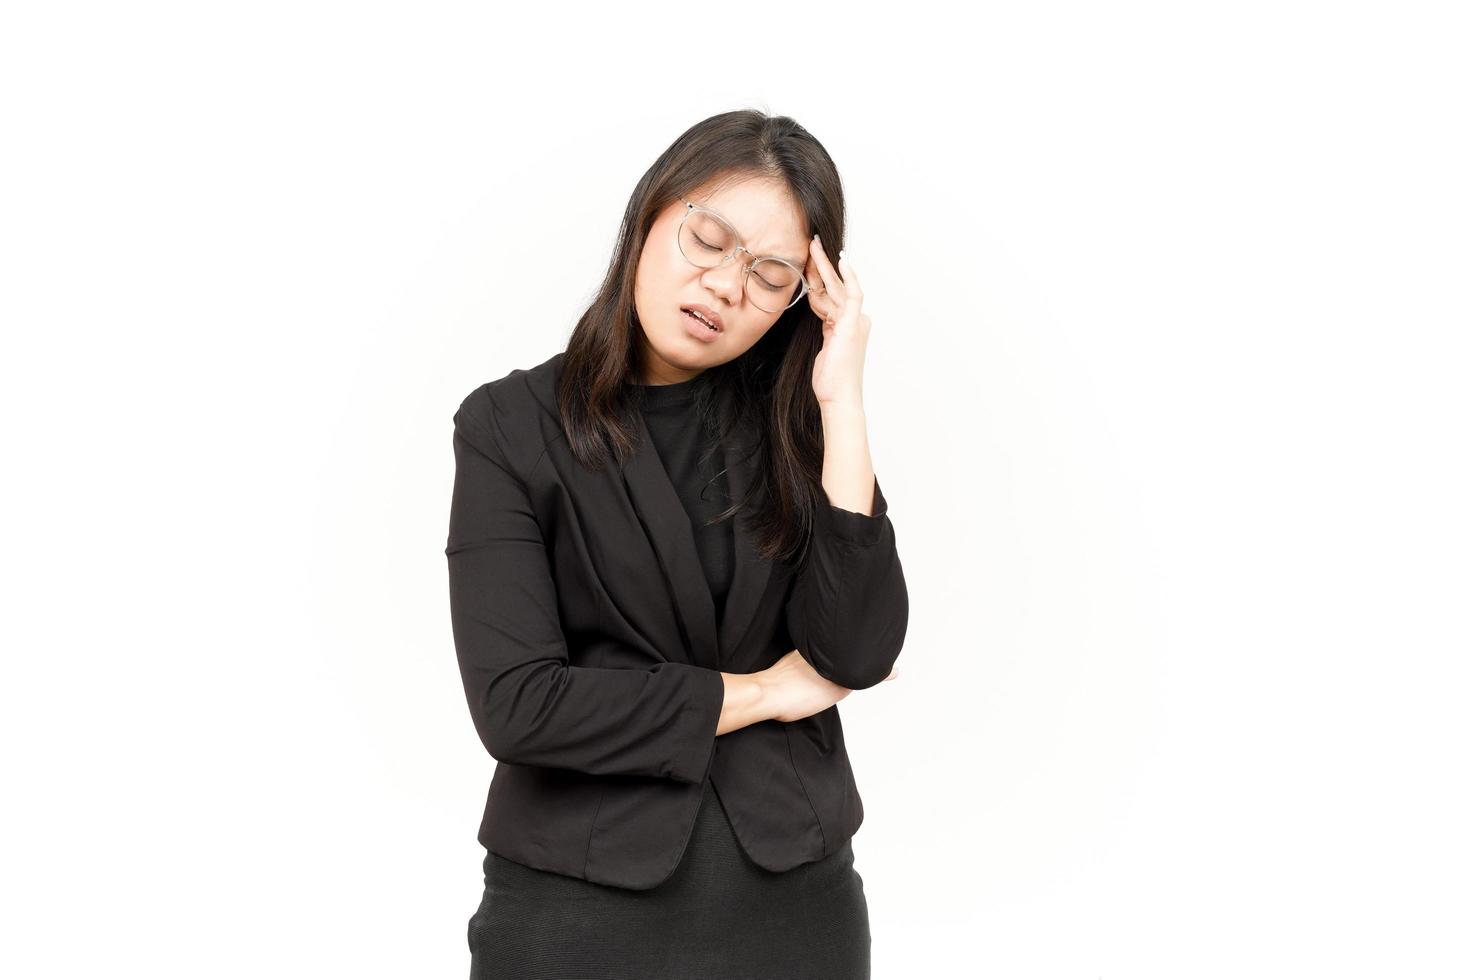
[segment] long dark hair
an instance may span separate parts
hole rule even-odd
[[[806,236],[818,233],[829,255],[843,249],[845,210],[841,181],[830,155],[808,131],[791,118],[747,109],[717,114],[690,127],[663,152],[638,182],[626,207],[617,243],[603,283],[568,340],[557,396],[570,451],[585,467],[601,468],[610,449],[621,463],[633,449],[636,431],[632,418],[641,329],[636,313],[634,283],[642,249],[659,211],[689,192],[719,178],[761,177],[780,181],[790,190],[807,222]],[[758,466],[747,495],[718,516],[723,521],[748,505],[758,549],[764,559],[804,561],[816,506],[826,505],[820,480],[823,454],[820,410],[811,387],[812,364],[822,345],[822,321],[804,299],[785,311],[761,339],[739,358],[707,370],[710,398],[724,399],[731,409],[719,434],[723,440],[739,426],[757,434]]]

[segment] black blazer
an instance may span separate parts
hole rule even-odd
[[[570,455],[554,394],[564,352],[480,386],[465,397],[454,417],[455,476],[446,549],[454,642],[473,724],[490,755],[497,761],[477,839],[486,849],[527,866],[604,884],[647,890],[674,873],[692,831],[705,779],[713,779],[743,850],[759,865],[777,872],[830,855],[852,837],[864,818],[836,706],[796,722],[765,721],[716,737],[725,689],[719,671],[748,674],[765,668],[796,647],[822,676],[853,690],[874,687],[887,677],[902,647],[908,620],[907,590],[886,505],[875,477],[873,516],[823,507],[805,570],[757,558],[744,510],[734,522],[736,568],[720,629],[686,512],[639,415],[639,447],[623,468],[612,459],[592,473]],[[742,499],[756,466],[728,442],[722,447],[732,499]]]

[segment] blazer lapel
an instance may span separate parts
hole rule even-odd
[[[688,515],[658,455],[641,413],[633,412],[639,434],[637,446],[623,468],[623,478],[631,499],[656,553],[680,624],[691,663],[713,669],[717,662],[717,642],[714,605],[696,547]]]
[[[656,553],[683,635],[691,664],[718,670],[750,627],[771,573],[771,562],[757,557],[748,509],[734,517],[733,538],[735,567],[722,618],[717,628],[714,605],[697,548],[689,518],[652,441],[641,413],[633,412],[639,443],[622,469],[625,486]],[[755,478],[757,462],[747,428],[733,444],[729,439],[721,448],[731,500],[739,500]]]

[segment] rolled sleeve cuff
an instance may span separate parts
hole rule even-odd
[[[690,694],[697,695],[688,700],[681,721],[687,728],[682,750],[675,763],[671,778],[688,783],[702,783],[707,777],[712,764],[716,734],[724,706],[725,688],[723,677],[719,671],[686,664],[664,664],[668,669],[681,668],[690,675]]]
[[[832,504],[823,490],[823,498],[826,506],[818,508],[818,519],[822,531],[836,538],[855,545],[874,545],[880,540],[884,527],[888,523],[887,504],[875,474],[873,489],[873,514],[867,515],[843,509]]]

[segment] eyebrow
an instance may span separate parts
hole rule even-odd
[[[757,258],[778,258],[800,268],[802,263],[796,259],[784,256],[762,255]],[[699,206],[711,211],[718,215],[734,228],[734,223],[726,215],[707,205],[701,204]],[[743,243],[744,236],[736,229],[737,235],[740,235]]]

